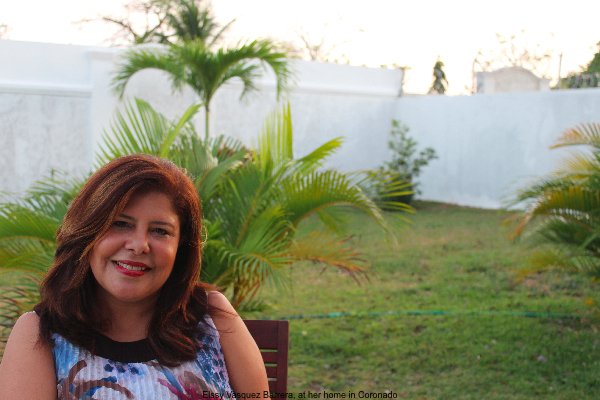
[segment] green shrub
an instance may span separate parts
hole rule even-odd
[[[418,186],[419,182],[415,180],[420,174],[423,167],[427,165],[432,160],[438,158],[433,148],[428,147],[416,154],[418,143],[408,133],[410,129],[406,124],[394,119],[392,123],[391,139],[388,142],[388,148],[393,151],[392,160],[384,163],[385,169],[393,173],[395,182],[404,181],[407,183],[405,190],[410,193],[405,193],[395,197],[387,197],[391,200],[407,204],[411,203],[415,193],[419,194]]]

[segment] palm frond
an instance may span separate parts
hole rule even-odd
[[[136,73],[144,69],[150,68],[157,69],[164,71],[169,75],[174,88],[178,89],[182,88],[185,74],[185,70],[183,65],[175,60],[171,52],[167,48],[161,49],[153,48],[151,49],[134,49],[126,52],[117,63],[117,70],[112,82],[113,93],[122,98],[124,94],[126,85],[131,77]]]
[[[530,257],[529,267],[518,270],[517,273],[516,284],[528,276],[535,273],[551,271],[560,271],[572,273],[583,273],[596,279],[600,278],[600,259],[597,257],[592,257],[587,253],[571,248],[561,247],[547,247],[539,249]]]
[[[245,158],[248,152],[243,150],[233,154],[230,157],[213,168],[208,170],[197,178],[196,181],[197,192],[202,199],[208,200],[214,198],[226,179],[226,173],[228,172],[241,163]]]
[[[326,158],[335,152],[342,145],[342,138],[336,138],[325,143],[307,155],[298,159],[294,159],[292,118],[290,104],[286,102],[280,110],[275,110],[269,114],[264,123],[258,137],[257,151],[254,156],[266,175],[275,175],[280,174],[282,178],[289,175],[298,175],[303,176],[311,173],[323,165]]]
[[[232,137],[228,137],[221,135],[213,139],[209,139],[208,146],[211,147],[212,155],[218,158],[219,162],[223,161],[237,152],[242,151],[247,151],[247,150],[243,143],[238,139]]]
[[[561,217],[579,220],[592,218],[593,214],[600,209],[600,191],[596,190],[591,190],[581,186],[573,186],[566,189],[556,190],[544,193],[543,197],[539,198],[535,208],[531,210],[532,216],[547,215],[560,215]]]
[[[359,276],[367,277],[366,273],[369,265],[360,252],[356,251],[352,246],[348,244],[348,239],[342,240],[315,232],[311,232],[309,235],[295,241],[291,255],[298,261],[308,261],[323,264],[326,266],[333,266],[347,273],[359,283]]]
[[[143,153],[163,157],[167,157],[173,143],[202,105],[196,104],[189,107],[179,119],[173,122],[154,110],[146,101],[136,98],[135,105],[128,103],[125,107],[125,116],[117,110],[115,119],[111,125],[113,135],[109,135],[105,130],[103,137],[103,145],[97,157],[97,168],[114,159],[126,155]]]
[[[272,42],[263,39],[250,42],[240,42],[213,52],[203,43],[199,41],[187,42],[173,46],[169,49],[170,60],[177,60],[177,64],[183,69],[174,71],[173,83],[179,85],[188,84],[200,95],[207,106],[217,89],[224,83],[235,77],[240,77],[244,84],[244,93],[249,93],[255,89],[254,80],[260,76],[258,65],[248,62],[253,60],[269,65],[273,70],[277,78],[277,94],[287,90],[287,82],[294,75],[284,54],[278,52]],[[138,60],[129,60],[130,64]],[[164,70],[161,64],[159,68]]]
[[[517,238],[522,235],[527,227],[532,227],[538,218],[558,217],[566,221],[572,221],[582,226],[600,222],[600,215],[597,214],[600,210],[600,191],[596,190],[592,190],[581,186],[560,187],[556,184],[555,188],[542,190],[535,195],[533,190],[528,196],[533,200],[528,209],[525,213],[511,217],[512,220],[518,220],[518,224],[510,236],[512,238]],[[542,227],[531,230],[535,231],[539,231]]]
[[[302,173],[308,174],[313,172],[319,168],[323,167],[325,160],[342,146],[343,142],[343,137],[338,137],[327,142],[317,148],[307,155],[298,159],[297,162],[300,167]]]
[[[557,141],[551,148],[555,148],[576,145],[587,145],[591,146],[595,149],[600,150],[600,123],[590,122],[592,123],[583,123],[577,126],[568,129],[564,131]]]
[[[589,178],[594,175],[600,175],[600,164],[597,158],[590,155],[573,153],[570,157],[564,159],[559,166],[553,173],[556,177],[563,179],[568,179],[578,183]]]
[[[257,150],[254,154],[256,161],[267,175],[271,175],[275,174],[294,159],[293,148],[293,135],[289,103],[279,111],[274,111],[269,114],[262,127],[261,132],[258,137]]]
[[[39,289],[39,280],[24,275],[17,284],[6,286],[0,286],[0,358],[2,357],[7,340],[14,325],[19,317],[24,313],[31,310],[40,301],[38,287]]]
[[[271,282],[277,287],[281,289],[286,286],[286,282],[278,271],[285,266],[293,262],[293,258],[288,254],[290,237],[281,237],[287,229],[289,223],[285,217],[284,211],[279,206],[265,211],[252,220],[248,229],[249,234],[245,235],[240,243],[233,246],[223,242],[216,242],[210,243],[218,255],[218,263],[221,272],[215,282],[218,286],[233,287],[233,302],[239,304],[266,282]],[[213,256],[213,260],[217,257]]]
[[[209,6],[199,7],[196,1],[192,0],[180,0],[177,9],[168,13],[166,17],[170,28],[174,30],[174,36],[183,41],[192,41],[197,40],[209,44],[209,40],[212,36],[212,43],[219,38],[225,28],[227,28],[230,24],[216,33],[214,32],[220,28]]]
[[[38,210],[33,210],[27,207],[14,204],[3,204],[0,208],[0,270],[25,271],[43,275],[52,264],[56,246],[54,236],[56,231],[60,225],[60,221]]]
[[[397,172],[380,169],[369,171],[362,171],[352,174],[353,183],[359,187],[368,198],[372,200],[381,208],[390,211],[400,211],[412,213],[416,212],[413,207],[397,200],[403,196],[409,195],[414,193],[411,182],[402,179],[402,176]],[[402,226],[407,227],[405,224],[410,222],[408,219],[398,214],[393,215],[400,221]]]
[[[218,88],[218,87],[234,78],[239,78],[243,84],[243,89],[240,95],[240,100],[253,93],[258,92],[258,87],[255,82],[262,75],[260,72],[260,66],[247,61],[239,61],[238,63],[227,69],[213,89],[212,94],[214,94]]]
[[[239,245],[247,233],[253,219],[258,217],[274,200],[272,193],[278,189],[273,184],[273,179],[264,177],[257,165],[250,163],[246,163],[228,175],[226,183],[221,186],[222,190],[219,194],[219,201],[211,204],[211,219],[221,221],[223,233],[223,237],[227,238],[227,242],[235,246]]]
[[[168,130],[161,143],[157,156],[159,157],[166,158],[169,154],[171,147],[173,143],[177,138],[180,133],[188,124],[198,111],[202,104],[194,104],[189,107],[178,121],[170,126]],[[192,127],[192,131],[195,132]]]
[[[589,252],[595,256],[600,256],[600,242],[599,238],[600,234],[600,225],[598,219],[594,221],[588,220],[580,220],[568,219],[561,217],[549,217],[540,221],[536,227],[528,232],[524,237],[525,241],[533,248],[542,247],[546,245],[564,245],[576,247]]]
[[[524,213],[510,218],[519,222],[511,236],[515,238],[523,237],[530,246],[536,250],[530,260],[530,266],[519,271],[517,281],[521,280],[529,274],[551,270],[557,270],[584,274],[596,278],[600,277],[600,123],[587,123],[565,130],[552,148],[577,145],[592,146],[592,154],[574,153],[562,160],[561,164],[551,176],[543,178],[528,187],[518,191],[512,204],[524,203],[527,207]]]
[[[19,271],[37,274],[42,277],[53,263],[56,245],[46,243],[38,239],[32,238],[25,239],[19,238],[12,238],[0,240],[0,271]]]
[[[368,215],[388,234],[388,238],[394,240],[394,230],[383,216],[380,208],[366,196],[358,186],[353,184],[352,179],[347,175],[334,170],[329,171],[316,171],[305,177],[297,179],[287,179],[281,183],[281,200],[285,208],[289,212],[290,218],[294,226],[309,216],[328,207],[349,207],[359,209]]]
[[[269,66],[275,74],[276,78],[277,95],[278,97],[289,90],[289,84],[295,75],[295,71],[292,69],[285,53],[278,50],[276,45],[271,40],[265,39],[258,39],[241,46],[242,52],[247,52],[251,56],[245,58],[251,58],[259,60],[260,62]]]
[[[210,48],[216,44],[222,37],[222,36],[230,27],[236,20],[238,18],[234,18],[234,19],[230,21],[226,24],[215,34],[214,35],[211,41],[207,44],[209,48]]]
[[[45,215],[57,221],[62,221],[69,204],[76,195],[85,181],[86,177],[73,177],[63,172],[54,170],[35,183],[24,194],[11,196],[5,204],[10,208],[9,204],[17,205]],[[0,208],[4,208],[4,204],[0,204]]]
[[[60,225],[60,221],[42,213],[16,204],[3,204],[0,208],[0,240],[11,238],[33,238],[49,244],[54,243],[54,236],[56,231]]]

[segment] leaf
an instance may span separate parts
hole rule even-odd
[[[361,253],[353,249],[348,242],[349,238],[343,240],[314,232],[312,232],[308,235],[295,241],[293,248],[292,255],[297,261],[310,261],[314,263],[320,263],[326,266],[334,266],[347,273],[358,282],[358,275],[366,276],[366,272],[369,266],[365,259],[362,257]]]
[[[595,150],[600,150],[600,123],[584,123],[564,131],[557,141],[551,148],[557,148],[566,146],[581,145],[587,145],[592,146]]]
[[[201,105],[195,104],[189,107],[177,122],[171,122],[164,116],[153,109],[146,101],[136,98],[134,106],[131,102],[125,105],[125,116],[117,110],[115,119],[111,124],[112,136],[105,131],[103,137],[103,144],[97,157],[96,166],[97,168],[118,157],[131,154],[148,154],[167,158],[175,141],[198,110]]]
[[[40,301],[38,292],[39,280],[23,275],[15,284],[8,286],[0,286],[0,358],[2,357],[7,340],[14,325],[19,317],[24,313],[33,309],[34,305]]]

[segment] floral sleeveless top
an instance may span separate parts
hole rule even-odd
[[[53,351],[57,380],[58,400],[90,399],[107,400],[125,399],[158,400],[168,399],[189,400],[218,397],[228,399],[232,394],[218,334],[211,319],[207,317],[210,326],[208,334],[199,340],[202,344],[195,360],[184,363],[177,367],[163,367],[151,355],[146,339],[135,342],[116,342],[104,336],[99,337],[97,355],[93,357],[89,352],[74,345],[58,334],[51,335],[55,341]]]

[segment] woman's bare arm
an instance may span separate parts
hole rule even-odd
[[[260,393],[261,399],[264,391],[269,391],[265,367],[259,349],[244,323],[224,295],[218,292],[208,292],[208,303],[224,312],[216,312],[211,315],[215,325],[220,334],[220,343],[223,351],[231,386],[235,393]]]
[[[19,318],[12,331],[8,340],[0,366],[0,400],[57,400],[57,392],[55,368],[51,349],[47,346],[38,343],[39,331],[39,318],[35,313],[31,312],[23,315]]]

